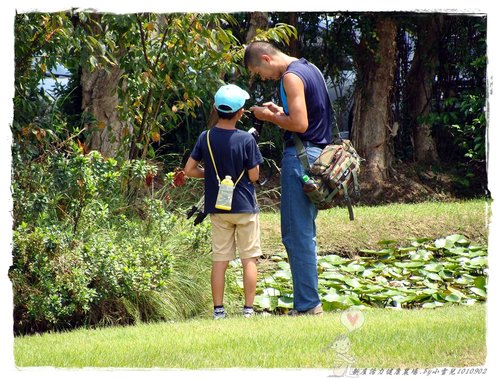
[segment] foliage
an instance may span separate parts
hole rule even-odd
[[[486,247],[472,244],[461,235],[455,234],[434,241],[424,238],[413,240],[409,246],[398,247],[394,240],[384,240],[379,242],[384,248],[380,250],[359,250],[361,256],[350,259],[334,255],[321,256],[318,260],[319,286],[320,296],[325,310],[346,309],[352,306],[411,308],[415,307],[430,308],[442,306],[446,303],[452,303],[469,305],[486,300],[487,272]],[[283,312],[293,307],[293,296],[290,266],[281,253],[271,257],[277,264],[278,269],[271,275],[260,281],[255,305],[264,310]]]
[[[478,18],[446,18],[445,33],[442,38],[440,54],[439,78],[433,96],[433,111],[429,116],[427,120],[433,124],[437,142],[443,162],[456,165],[456,181],[457,187],[466,193],[475,192],[479,187],[482,192],[486,192],[486,129],[487,125],[485,113],[486,105],[486,23],[484,19]]]
[[[72,327],[87,324],[125,324],[137,321],[147,321],[188,316],[205,311],[205,291],[199,288],[207,282],[181,278],[184,273],[191,272],[190,268],[174,261],[174,255],[183,256],[187,249],[190,254],[207,250],[206,238],[207,227],[187,228],[175,212],[167,212],[165,202],[150,195],[147,183],[148,175],[156,174],[158,168],[142,160],[127,161],[121,165],[115,159],[104,159],[96,150],[85,156],[73,142],[73,151],[68,150],[66,154],[46,155],[42,161],[24,161],[17,154],[14,160],[15,178],[13,182],[14,214],[13,263],[9,273],[14,288],[14,322],[16,332],[22,333]],[[192,296],[198,303],[187,301],[185,307],[174,304],[182,292],[193,292],[192,286],[198,294]],[[134,188],[142,194],[136,196],[131,206],[125,188]],[[172,274],[173,267],[178,267],[182,271]],[[203,268],[197,264],[197,275]],[[208,267],[206,259],[202,257],[203,264]],[[172,297],[172,293],[177,293],[177,298]]]

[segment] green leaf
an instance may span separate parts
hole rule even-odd
[[[278,268],[284,270],[290,270],[290,266],[288,262],[284,261],[279,261],[277,264]]]
[[[443,269],[443,265],[438,263],[432,263],[424,266],[424,269],[430,272],[438,272],[442,270]]]
[[[444,280],[453,280],[454,274],[453,276],[453,271],[445,269],[444,269],[440,271],[439,274]]]
[[[446,237],[446,241],[447,240],[453,243],[464,244],[468,244],[468,242],[466,238],[463,235],[459,234],[454,234]]]
[[[449,302],[460,302],[461,298],[460,296],[454,293],[451,294],[445,297],[445,300]]]
[[[338,280],[343,281],[345,277],[345,276],[340,273],[336,272],[325,272],[321,274],[318,276],[326,280]]]
[[[362,274],[362,277],[369,278],[374,277],[377,273],[372,269],[365,269]]]
[[[476,288],[483,289],[483,291],[486,287],[486,277],[482,276],[479,276],[474,278],[474,284]]]
[[[346,266],[342,266],[341,269],[342,270],[348,272],[361,272],[365,270],[365,267],[361,265],[353,263]]]
[[[322,300],[330,303],[335,302],[341,302],[341,296],[335,293],[328,293],[328,294],[324,296],[321,298]]]
[[[441,248],[445,248],[446,244],[446,239],[442,238],[441,239],[437,239],[434,243],[435,247],[441,249]]]
[[[349,278],[348,277],[344,277],[343,280],[346,284],[354,288],[357,288],[361,286],[361,285],[358,280]]]
[[[291,274],[292,273],[288,270],[278,270],[273,276],[274,278],[281,279],[288,281],[290,281],[292,277]]]
[[[400,253],[401,252],[403,253],[407,252],[414,251],[416,250],[416,247],[403,247],[398,249]]]
[[[470,288],[470,291],[483,298],[486,298],[487,296],[486,291],[477,287],[472,287],[474,288]]]
[[[471,266],[478,267],[486,267],[487,265],[487,258],[482,256],[478,257],[476,257],[471,259],[469,262]]]
[[[435,301],[433,302],[428,302],[423,304],[422,307],[423,308],[427,309],[431,309],[444,306],[443,305],[443,303]]]
[[[266,296],[270,297],[275,296],[279,296],[281,294],[279,290],[277,289],[268,287],[263,289],[263,295]]]
[[[289,296],[280,296],[278,299],[277,307],[283,308],[287,308],[289,309],[293,308],[293,298]]]
[[[374,250],[364,249],[360,249],[359,252],[368,254],[383,255],[387,254],[387,250]]]
[[[272,311],[276,309],[278,303],[278,299],[276,297],[272,297],[261,295],[259,295],[255,297],[255,301],[254,302],[256,306],[265,309]]]
[[[318,259],[318,262],[325,262],[329,263],[333,265],[340,265],[346,263],[348,260],[337,255],[325,255],[327,256],[323,256]]]
[[[427,277],[435,281],[442,281],[442,278],[436,273],[435,273],[432,272],[427,274]]]
[[[394,265],[401,268],[413,268],[420,267],[424,265],[424,263],[419,261],[410,261],[408,262],[395,262]]]

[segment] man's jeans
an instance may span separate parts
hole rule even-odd
[[[294,308],[298,311],[305,311],[315,307],[319,304],[316,246],[316,227],[315,220],[318,212],[316,208],[304,193],[302,177],[306,174],[297,154],[296,147],[287,147],[284,151],[281,173],[281,224],[282,240],[287,252],[291,269],[293,280]],[[310,165],[319,156],[321,149],[314,147],[307,147],[306,150]]]

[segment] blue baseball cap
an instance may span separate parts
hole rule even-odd
[[[223,86],[219,88],[214,97],[215,101],[215,105],[216,109],[224,113],[233,113],[241,109],[244,105],[246,100],[250,98],[249,94],[244,90],[237,86],[233,84],[229,84]]]

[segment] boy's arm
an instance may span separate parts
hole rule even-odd
[[[251,182],[255,182],[258,181],[260,172],[259,165],[258,165],[253,168],[249,170],[248,171],[248,175],[249,179]]]
[[[195,160],[191,157],[190,156],[185,166],[184,169],[185,174],[189,177],[196,178],[204,178],[205,176],[204,169],[198,166],[200,162]]]

